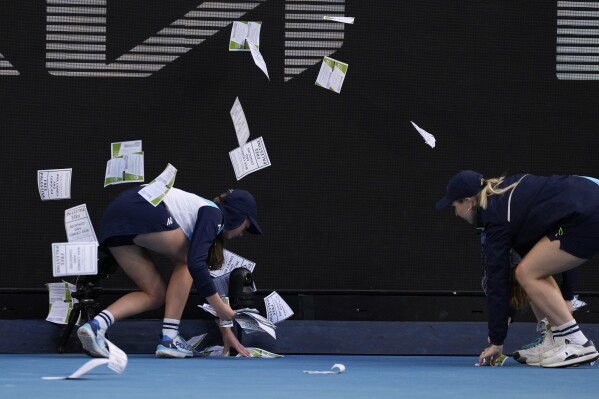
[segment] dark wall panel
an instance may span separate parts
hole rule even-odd
[[[559,80],[556,76],[557,16],[559,2],[404,0],[313,2],[268,0],[239,19],[263,21],[260,49],[270,69],[270,82],[254,64],[249,54],[228,52],[229,25],[147,78],[56,76],[46,63],[46,21],[54,5],[41,1],[0,1],[0,53],[20,75],[0,74],[0,113],[3,202],[0,235],[3,250],[0,288],[38,288],[52,280],[50,243],[65,241],[63,211],[86,202],[97,232],[103,209],[111,199],[130,185],[102,187],[110,142],[143,139],[147,182],[160,173],[169,162],[178,168],[176,186],[209,198],[230,187],[247,188],[255,194],[265,235],[230,242],[229,249],[257,263],[256,278],[260,289],[449,291],[480,290],[479,240],[472,228],[448,212],[438,212],[433,208],[451,174],[461,169],[476,169],[488,176],[518,172],[598,175],[599,84],[591,80]],[[350,65],[341,95],[314,86],[320,62],[285,82],[285,60],[290,38],[286,38],[286,16],[294,5],[309,7],[344,5],[345,15],[356,17],[356,24],[343,26],[343,45],[331,56]],[[199,1],[107,1],[107,61],[111,63],[203,2]],[[241,100],[253,138],[263,136],[273,166],[236,181],[228,152],[238,146],[229,113],[236,96]],[[41,202],[36,185],[37,169],[73,168],[72,199]],[[595,262],[582,268],[580,291],[598,291],[599,273]],[[428,147],[411,125],[410,120],[437,136],[437,148]],[[125,289],[131,285],[120,271],[106,285]]]

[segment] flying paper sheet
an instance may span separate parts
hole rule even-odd
[[[249,47],[248,42],[254,43],[258,49],[260,46],[260,39],[261,21],[233,21],[229,45],[229,51],[249,51]]]
[[[421,135],[424,139],[426,143],[427,144],[433,148],[435,147],[436,140],[434,136],[423,129],[422,129],[413,122],[411,122],[416,129]]]
[[[242,147],[229,152],[230,157],[235,173],[237,180],[239,180],[245,176],[256,171],[267,167],[271,165],[265,146],[263,138],[260,137],[247,143]]]
[[[267,318],[275,324],[287,319],[295,314],[294,313],[287,303],[283,299],[276,291],[274,291],[263,299],[265,304],[267,314]]]
[[[81,275],[97,275],[97,254],[98,242],[68,242],[66,243],[52,243],[53,277]]]
[[[338,17],[324,16],[323,19],[326,20],[348,24],[353,24],[355,19],[355,17]]]
[[[325,56],[323,59],[319,73],[316,80],[315,85],[328,89],[337,93],[340,93],[348,68],[348,64],[336,60]]]
[[[97,240],[85,203],[65,210],[64,222],[67,235],[67,242],[92,242]]]
[[[38,189],[40,194],[41,200],[54,200],[67,199],[71,198],[71,184],[72,168],[66,169],[38,170]]]
[[[138,193],[155,207],[162,201],[174,183],[177,171],[175,167],[169,163],[163,172],[149,184],[142,188]]]
[[[255,63],[265,74],[270,81],[269,75],[266,64],[258,48],[255,44],[248,40],[248,44],[251,52],[251,54]]]
[[[240,148],[245,145],[250,135],[249,127],[247,121],[245,114],[241,105],[238,97],[236,97],[235,101],[230,111],[230,113],[234,126],[236,133],[237,138]]]
[[[132,182],[144,182],[144,154],[142,150],[142,140],[134,140],[136,141],[116,142],[111,143],[111,158],[107,162],[105,176],[104,187],[109,185]]]

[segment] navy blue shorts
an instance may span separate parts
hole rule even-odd
[[[129,189],[125,191],[109,204],[103,215],[101,225],[101,231],[99,237],[99,243],[102,248],[128,245],[132,245],[135,237],[140,234],[174,230],[180,227],[163,202],[155,207],[137,193],[142,187],[138,186]]]
[[[599,207],[597,207],[593,214],[583,220],[565,224],[557,227],[549,232],[546,236],[551,240],[560,240],[560,249],[582,259],[589,259],[599,252]]]

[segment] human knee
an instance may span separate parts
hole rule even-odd
[[[161,284],[147,291],[146,292],[150,300],[150,305],[153,309],[161,307],[165,303],[166,291],[164,284]]]
[[[531,279],[531,277],[526,268],[525,265],[519,264],[516,268],[514,272],[514,275],[519,284],[524,288],[527,286]]]

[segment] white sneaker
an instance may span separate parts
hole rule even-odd
[[[550,327],[542,333],[542,338],[538,344],[534,346],[524,349],[519,350],[513,353],[513,358],[520,363],[529,365],[534,366],[539,366],[544,353],[554,348],[556,345],[554,341],[552,333]]]
[[[565,343],[558,346],[550,351],[544,353],[543,358],[540,363],[541,366],[549,368],[564,367],[586,363],[589,363],[599,358],[599,354],[596,349],[592,341],[588,340],[584,345],[576,344],[570,342],[566,339]]]
[[[178,334],[173,340],[167,336],[161,336],[161,342],[157,345],[156,356],[166,358],[185,358],[194,356],[194,352],[192,347]]]
[[[105,340],[105,335],[104,331],[97,328],[95,322],[91,321],[81,326],[77,331],[78,337],[87,353],[92,357],[103,358],[109,358],[109,353]]]

